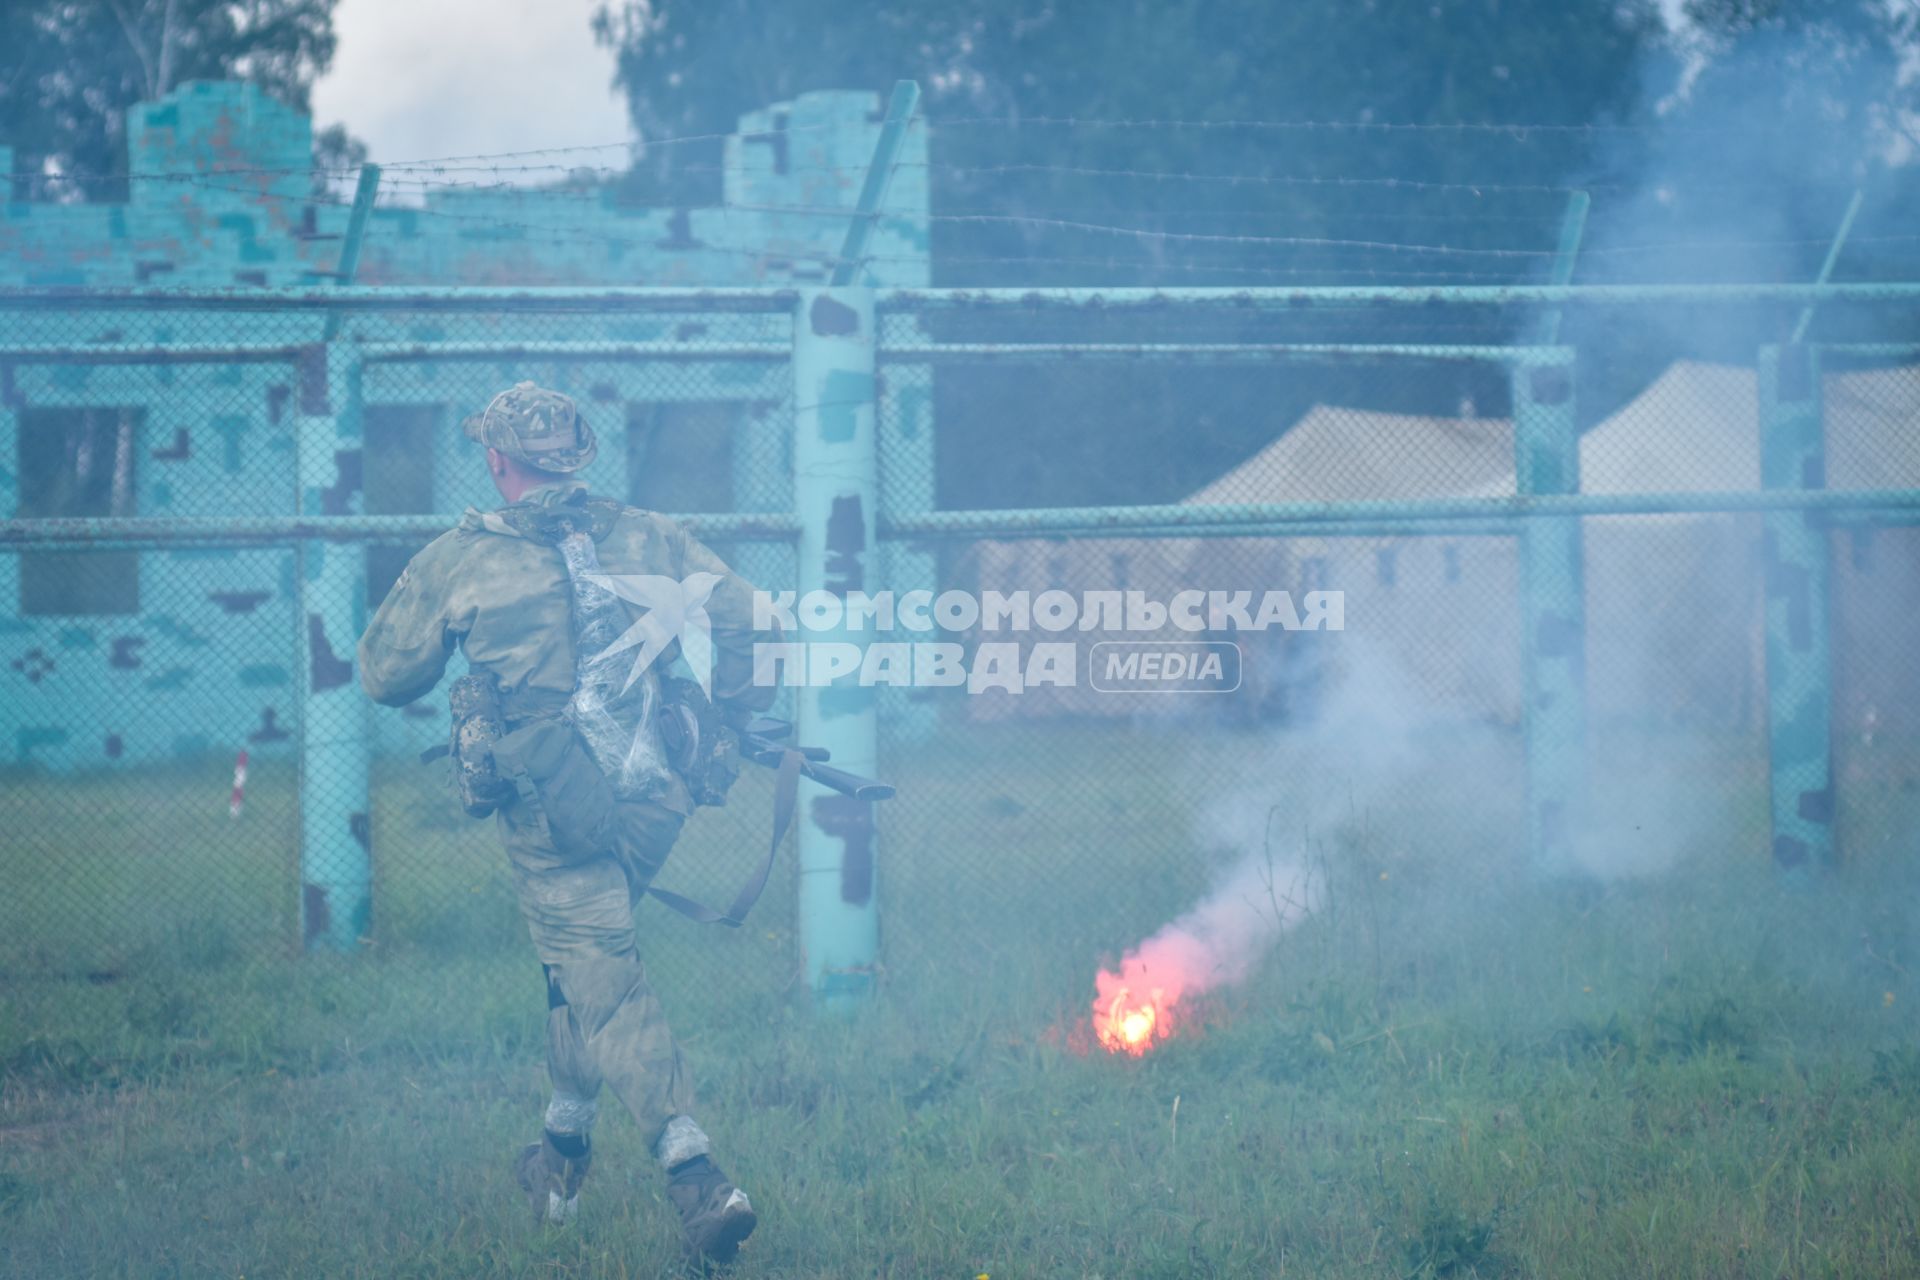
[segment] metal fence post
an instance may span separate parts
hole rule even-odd
[[[1785,876],[1798,877],[1830,868],[1835,860],[1831,758],[1831,657],[1829,643],[1829,553],[1826,535],[1812,511],[1778,511],[1763,517],[1763,539],[1771,836],[1775,866]],[[1819,362],[1814,348],[1797,345],[1763,347],[1759,361],[1760,456],[1762,488],[1780,490],[1825,489],[1824,444]]]
[[[1571,281],[1582,241],[1590,205],[1590,195],[1584,191],[1572,191],[1564,210],[1555,260],[1547,282],[1554,285],[1566,285]],[[1558,342],[1562,318],[1562,311],[1556,307],[1541,313],[1536,319],[1533,336],[1535,343],[1550,344]]]
[[[1585,630],[1581,524],[1577,517],[1527,519],[1519,538],[1527,809],[1527,847],[1536,874],[1555,875],[1571,870],[1573,838],[1586,789]],[[1574,410],[1574,367],[1569,356],[1550,363],[1517,365],[1513,370],[1512,390],[1517,489],[1521,495],[1572,494],[1579,491],[1579,442]]]
[[[895,410],[881,426],[878,442],[878,504],[887,518],[933,510],[933,459],[930,394],[931,369],[894,371],[902,384],[890,389]],[[877,221],[883,216],[887,193],[920,98],[917,81],[896,81],[830,281],[835,287],[856,284],[865,272],[867,248]],[[912,590],[933,588],[935,577],[933,557],[897,541],[879,551],[881,567],[878,583],[898,596]],[[889,730],[899,740],[925,738],[934,728],[935,708],[911,688],[887,686],[879,690]]]
[[[349,951],[370,931],[372,906],[369,800],[370,708],[355,679],[354,652],[366,619],[365,553],[360,544],[307,540],[298,549],[302,702],[300,721],[301,911],[304,943],[309,950]],[[334,342],[307,347],[300,362],[296,456],[298,508],[301,515],[352,515],[361,511],[361,362],[350,345]]]
[[[844,600],[850,592],[869,590],[877,495],[874,302],[872,289],[835,287],[802,291],[794,323],[795,424],[793,446],[795,505],[799,525],[797,587],[801,601],[818,591]],[[872,989],[879,928],[875,900],[875,834],[871,804],[840,796],[803,780],[799,835],[799,933],[804,977],[816,997],[829,1004],[853,1003]],[[877,751],[874,688],[860,685],[857,670],[819,688],[810,680],[799,690],[797,717],[800,741],[829,749],[835,765],[859,773],[875,773]],[[803,632],[810,658],[822,642],[850,642],[863,649],[869,632],[850,630],[843,621],[836,630]]]

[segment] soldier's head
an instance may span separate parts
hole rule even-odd
[[[486,446],[486,460],[490,476],[506,501],[516,501],[524,491],[583,469],[598,453],[595,435],[581,418],[573,399],[525,380],[497,394],[480,413],[466,418],[462,428],[468,437]]]

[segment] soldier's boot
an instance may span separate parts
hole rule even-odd
[[[591,1167],[591,1150],[585,1137],[562,1135],[561,1142],[579,1154],[567,1155],[555,1144],[554,1135],[544,1132],[541,1141],[527,1146],[520,1153],[515,1164],[516,1179],[527,1195],[536,1222],[560,1225],[571,1222],[577,1214],[579,1190]]]
[[[669,1169],[668,1195],[680,1218],[688,1258],[703,1264],[723,1266],[733,1261],[741,1245],[757,1226],[757,1218],[745,1193],[733,1184],[707,1156],[701,1155],[678,1164]]]

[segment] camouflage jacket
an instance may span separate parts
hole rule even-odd
[[[562,557],[554,547],[525,537],[498,514],[468,509],[458,525],[415,555],[371,620],[358,646],[359,676],[368,695],[384,705],[402,706],[426,694],[438,683],[455,648],[463,649],[470,670],[495,676],[509,721],[560,711],[574,689],[575,669],[570,618],[571,596]],[[605,573],[657,575],[682,580],[699,571],[721,575],[705,606],[711,626],[714,700],[731,713],[765,710],[776,690],[753,684],[752,588],[713,553],[668,518],[628,507],[595,544]],[[577,481],[560,481],[529,490],[520,501],[554,507],[585,491]]]

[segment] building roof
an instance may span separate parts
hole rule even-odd
[[[1213,505],[1242,502],[1331,501],[1513,493],[1512,425],[1507,419],[1428,417],[1316,405],[1275,441],[1232,470],[1189,496],[1186,502]]]
[[[1430,417],[1316,405],[1282,436],[1185,499],[1197,504],[1509,495],[1514,490],[1511,423],[1504,419]],[[1760,486],[1757,382],[1753,368],[1679,360],[1613,415],[1584,433],[1579,447],[1583,493],[1752,491]],[[1920,366],[1829,372],[1823,379],[1829,486],[1837,488],[1920,486]]]

